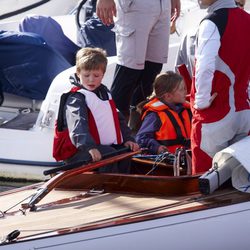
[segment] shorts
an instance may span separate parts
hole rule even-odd
[[[117,62],[120,65],[135,69],[144,69],[144,63],[147,61],[158,63],[166,63],[168,56],[169,38],[170,34],[171,0],[116,0],[117,12],[117,17],[115,20],[115,25],[114,30],[116,34]]]

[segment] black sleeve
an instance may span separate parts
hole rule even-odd
[[[90,133],[89,129],[88,116],[88,111],[84,95],[80,93],[72,93],[68,98],[66,102],[65,108],[65,112],[66,122],[69,132],[69,135],[72,142],[76,147],[82,150],[89,150],[96,147],[96,144],[93,138]]]

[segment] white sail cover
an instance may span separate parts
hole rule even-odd
[[[250,193],[250,136],[247,137],[233,144],[221,151],[216,154],[213,159],[213,167],[215,163],[216,165],[217,163],[219,169],[223,166],[225,166],[228,171],[231,172],[232,183],[233,187],[234,187],[240,191]]]

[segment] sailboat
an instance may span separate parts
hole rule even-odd
[[[127,152],[93,163],[86,164],[72,169],[58,171],[55,176],[44,182],[0,193],[0,230],[2,238],[0,245],[0,250],[21,249],[94,249],[187,249],[247,249],[249,244],[248,232],[250,228],[249,218],[250,214],[250,195],[247,190],[250,185],[248,176],[250,169],[242,166],[246,159],[244,150],[250,144],[250,136],[223,151],[219,153],[227,157],[218,157],[217,161],[219,168],[214,181],[209,177],[211,192],[205,193],[201,191],[200,175],[189,175],[183,170],[179,176],[174,176],[172,166],[158,165],[153,171],[144,164],[137,163],[133,165],[129,174],[99,173],[94,170],[109,163],[132,157],[136,152]],[[230,171],[230,175],[224,178],[224,183],[218,183],[218,179],[222,179]],[[211,185],[217,181],[218,185],[214,189]],[[231,167],[227,162],[233,159]],[[238,165],[236,169],[235,163],[237,157]],[[205,174],[211,176],[211,171]],[[237,172],[232,174],[235,168]],[[225,172],[225,161],[227,166]]]
[[[197,175],[191,175],[187,169],[181,169],[177,175],[173,165],[155,161],[149,165],[147,161],[133,159],[136,153],[141,155],[142,151],[134,152],[124,152],[115,156],[111,156],[98,162],[82,163],[77,166],[64,165],[54,161],[51,154],[55,118],[57,114],[60,95],[71,87],[69,76],[76,71],[73,65],[56,75],[48,89],[45,100],[41,102],[22,97],[14,104],[18,97],[10,95],[9,104],[6,99],[1,108],[1,124],[0,128],[1,146],[0,151],[1,169],[1,176],[17,178],[18,167],[21,174],[27,173],[19,178],[40,180],[44,181],[32,185],[0,193],[0,250],[22,249],[52,249],[57,250],[74,248],[75,249],[184,249],[248,249],[249,243],[248,233],[250,229],[250,196],[248,192],[249,155],[247,151],[250,141],[248,137],[243,140],[219,153],[214,160],[219,167],[210,171],[203,176]],[[130,174],[110,173],[98,173],[98,168],[110,163],[119,161],[128,158],[132,161]],[[21,111],[25,121],[29,116],[35,116],[28,129],[23,130],[7,126],[20,117],[20,105],[24,106]],[[103,83],[110,84],[113,70],[115,63],[115,57],[110,57],[108,71]],[[175,48],[175,41],[172,39],[171,48]]]
[[[21,20],[13,21],[0,22],[1,38],[0,40],[1,44],[0,54],[6,59],[1,61],[0,67],[2,72],[0,80],[5,87],[4,92],[4,100],[0,108],[0,144],[5,146],[0,146],[0,177],[10,180],[21,181],[38,181],[45,180],[46,176],[43,175],[43,171],[52,167],[57,167],[63,164],[62,162],[56,162],[52,155],[52,146],[55,120],[57,116],[60,95],[71,88],[69,77],[75,73],[74,60],[75,53],[79,48],[77,41],[77,31],[80,26],[79,17],[86,16],[91,8],[88,1],[80,1],[76,6],[75,10],[66,15],[54,17],[37,15],[25,16]],[[202,15],[196,2],[192,1],[183,1],[183,11],[176,29],[180,32],[182,24],[189,17],[191,12],[197,17]],[[176,32],[171,37],[170,45],[169,60],[168,64],[164,65],[163,70],[174,68],[174,63],[176,54],[181,38]],[[109,64],[103,82],[106,86],[110,87],[114,73],[116,57],[112,55],[108,57]],[[193,20],[198,23],[199,18]]]

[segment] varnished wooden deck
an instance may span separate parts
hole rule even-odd
[[[132,220],[149,219],[176,214],[195,211],[212,207],[221,206],[235,203],[250,200],[250,195],[246,194],[240,193],[232,189],[228,189],[215,192],[215,194],[208,196],[203,196],[200,194],[195,194],[187,196],[159,197],[105,193],[89,193],[85,191],[54,190],[45,197],[37,206],[37,211],[33,212],[26,210],[24,215],[22,211],[18,210],[22,208],[20,204],[7,212],[4,217],[0,219],[0,235],[6,235],[15,230],[21,230],[20,237],[31,236],[45,232],[56,231],[73,228],[94,228],[96,226],[121,223],[121,219],[124,222],[134,222]],[[0,197],[0,210],[3,212],[32,194],[37,190],[31,189],[10,194],[2,193]]]
[[[11,215],[11,212],[20,210],[20,205],[10,210],[5,219],[2,219],[0,226],[0,230],[1,234],[7,234],[17,229],[22,231],[22,236],[60,229],[68,227],[77,227],[93,222],[115,217],[124,216],[128,214],[143,211],[143,210],[165,205],[175,203],[177,199],[173,198],[170,199],[164,198],[142,197],[107,193],[90,196],[84,192],[78,191],[70,191],[54,190],[40,202],[36,212],[30,212],[26,211],[26,215],[24,215],[20,212]],[[20,201],[32,194],[36,190],[31,190],[0,197],[1,211],[5,211],[19,201]]]

